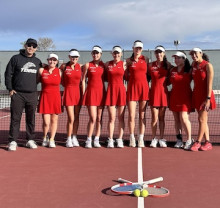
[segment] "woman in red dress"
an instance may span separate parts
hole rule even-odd
[[[68,117],[67,124],[67,134],[66,147],[78,147],[79,143],[77,139],[77,133],[79,125],[79,115],[81,107],[81,97],[82,99],[81,87],[80,82],[81,84],[81,66],[78,62],[80,55],[78,51],[79,50],[73,49],[69,51],[69,62],[65,64],[61,65],[60,69],[63,71],[63,79],[62,83],[64,87],[64,90],[62,103],[66,108],[67,113]]]
[[[42,91],[41,91],[39,107],[38,112],[42,114],[43,122],[43,139],[42,146],[48,146],[52,148],[56,147],[54,139],[57,130],[58,116],[61,112],[61,98],[60,89],[61,77],[62,73],[60,69],[58,67],[57,69],[58,61],[58,56],[55,54],[50,54],[48,57],[48,66],[39,69],[39,78],[42,84]],[[50,140],[48,137],[49,128],[51,129],[50,136]]]
[[[136,142],[134,134],[135,124],[135,118],[137,101],[139,104],[139,132],[138,147],[144,147],[144,134],[146,121],[145,120],[145,114],[147,103],[148,98],[149,88],[147,80],[147,64],[148,60],[142,55],[143,45],[144,44],[140,41],[138,40],[134,42],[133,47],[133,53],[131,57],[126,60],[127,68],[126,75],[128,82],[127,93],[127,97],[129,116],[128,122],[130,135],[130,142],[129,146],[134,147],[136,146]]]
[[[119,134],[117,140],[116,138],[117,146],[117,147],[124,148],[122,136],[123,137],[125,123],[124,125],[124,115],[126,103],[126,90],[123,81],[124,74],[124,70],[125,70],[123,61],[121,59],[122,54],[122,50],[120,46],[114,46],[112,50],[112,52],[113,60],[106,63],[105,66],[108,79],[108,85],[106,99],[105,105],[108,106],[109,117],[108,126],[109,134],[108,143],[107,147],[112,148],[114,148],[114,142],[113,138],[115,123],[116,111],[116,107],[118,112],[119,130]]]
[[[207,55],[203,53],[201,49],[199,48],[193,48],[190,52],[190,54],[193,60],[192,67],[192,74],[194,83],[193,96],[193,105],[196,110],[197,110],[198,114],[199,127],[197,140],[190,149],[193,151],[204,150],[202,151],[211,150],[212,148],[212,144],[210,143],[208,123],[208,111],[216,108],[216,104],[214,94],[212,88],[213,83],[214,71],[212,64],[210,63]],[[203,137],[204,135],[205,141],[203,145],[201,144]]]
[[[87,138],[85,146],[87,148],[92,148],[92,137],[95,125],[96,123],[96,133],[94,141],[94,147],[98,148],[101,147],[100,142],[99,144],[99,139],[101,131],[101,127],[102,113],[104,106],[105,96],[104,98],[105,93],[104,82],[104,64],[101,60],[102,50],[100,46],[94,46],[91,53],[93,58],[92,62],[87,63],[83,66],[82,85],[83,95],[84,93],[83,100],[83,105],[87,106],[89,115],[89,120],[87,130]],[[86,78],[88,78],[87,87],[86,86]]]
[[[172,112],[173,112],[175,123],[175,128],[177,136],[177,142],[174,147],[179,148],[183,148],[187,150],[191,148],[193,141],[191,137],[191,123],[189,119],[189,113],[192,112],[192,90],[190,84],[192,80],[191,67],[188,59],[187,58],[185,53],[181,51],[177,51],[173,56],[175,60],[176,67],[172,68],[170,75],[170,83],[172,84],[172,88],[170,94],[170,100],[169,107]],[[185,130],[187,138],[185,145],[183,144],[182,137],[182,128]]]
[[[149,64],[149,68],[148,73],[150,75],[151,81],[151,86],[149,96],[149,104],[151,107],[151,111],[152,117],[151,122],[152,134],[153,138],[151,142],[150,146],[156,148],[159,141],[160,147],[167,147],[166,140],[164,139],[165,119],[164,121],[165,116],[165,112],[168,105],[168,97],[167,80],[168,78],[171,65],[167,60],[165,52],[165,48],[160,45],[155,48],[155,52],[156,61],[153,62]],[[156,136],[157,126],[158,120],[159,118],[160,139],[157,139]]]

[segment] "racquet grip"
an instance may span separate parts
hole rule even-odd
[[[163,181],[163,177],[160,177],[146,181],[143,182],[143,185],[146,185],[156,183],[162,181]]]
[[[118,182],[123,183],[132,183],[132,182],[122,178],[118,178]]]

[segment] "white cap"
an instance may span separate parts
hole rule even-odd
[[[134,48],[139,47],[143,48],[143,43],[139,41],[135,42],[134,42],[133,46]]]
[[[57,55],[52,53],[48,55],[48,59],[55,58],[58,60],[59,60]]]
[[[177,51],[174,55],[171,56],[173,57],[175,56],[182,57],[185,59],[186,59],[186,55],[182,52],[181,51]]]
[[[99,51],[97,52],[102,53],[102,49],[100,47],[94,46],[92,50],[93,51]]]
[[[120,54],[122,51],[122,49],[120,47],[116,46],[114,48],[113,46],[112,53],[115,51],[119,52]]]
[[[70,51],[69,56],[76,56],[80,57],[80,56],[79,52],[74,50],[75,51]]]
[[[155,48],[155,51],[159,50],[163,52],[165,52],[165,49],[163,47],[159,46]]]
[[[202,50],[200,48],[196,47],[190,50],[190,55],[192,51],[193,53],[193,51],[196,52],[201,52],[202,54]]]

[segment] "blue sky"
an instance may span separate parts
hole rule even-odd
[[[200,47],[203,49],[220,49],[220,0],[187,0],[183,1],[177,0],[140,0],[136,1],[132,0],[77,0],[52,0],[21,0],[17,1],[11,0],[4,1],[0,0],[1,11],[0,16],[0,50],[17,50],[21,48],[21,43],[30,37],[37,39],[40,37],[48,37],[53,40],[57,50],[68,50],[75,47],[79,50],[90,50],[93,45],[100,45],[105,50],[109,50],[115,45],[120,45],[125,49],[131,49],[132,45],[135,40],[142,40],[144,44],[144,49],[153,49],[156,45],[160,44],[164,46],[168,49],[175,49],[173,41],[178,40],[181,42],[178,49],[190,49],[194,47]]]

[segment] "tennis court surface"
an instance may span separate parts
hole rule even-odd
[[[108,149],[105,147],[98,149],[86,149],[82,147],[68,149],[61,145],[54,149],[40,147],[35,150],[31,150],[24,147],[20,146],[16,152],[7,152],[6,147],[2,145],[0,151],[1,157],[0,182],[1,186],[0,193],[0,201],[1,207],[7,208],[8,207],[37,207],[77,207],[81,208],[88,207],[92,208],[101,207],[120,207],[133,208],[138,206],[138,198],[127,195],[118,195],[111,192],[110,187],[118,183],[115,181],[120,177],[136,182],[138,178],[138,148],[131,148],[126,146],[124,149]],[[181,208],[190,207],[195,208],[218,207],[220,203],[219,192],[220,182],[219,178],[220,172],[219,160],[220,154],[220,146],[214,146],[213,151],[203,152],[190,152],[169,147],[165,149],[158,148],[156,149],[147,148],[142,149],[143,170],[143,179],[147,180],[161,176],[164,176],[164,181],[157,184],[170,189],[170,196],[163,198],[144,198],[144,205],[139,207],[177,207]]]
[[[37,150],[32,150],[25,148],[25,118],[23,115],[21,126],[21,131],[18,142],[19,146],[17,152],[8,152],[7,149],[10,114],[9,108],[10,104],[10,100],[7,92],[1,92],[0,97],[1,101],[0,114],[0,160],[1,164],[0,175],[0,207],[9,208],[13,207],[20,208],[39,208],[62,207],[93,208],[102,207],[106,208],[119,207],[124,208],[163,207],[168,208],[173,207],[186,208],[214,208],[219,207],[220,201],[219,192],[220,182],[219,178],[220,172],[219,160],[220,156],[220,141],[219,124],[220,112],[219,104],[217,109],[209,113],[210,140],[215,144],[213,150],[205,152],[191,152],[172,148],[174,144],[175,138],[174,123],[172,114],[168,109],[166,115],[166,120],[165,139],[167,139],[169,147],[164,149],[160,148],[153,149],[148,147],[151,140],[150,119],[150,112],[149,107],[146,112],[146,131],[144,139],[146,140],[147,147],[142,149],[141,160],[142,168],[139,168],[140,159],[138,156],[139,148],[128,148],[128,129],[126,124],[124,139],[125,139],[125,148],[121,149],[116,148],[112,149],[106,148],[107,130],[107,109],[104,110],[101,143],[103,147],[98,149],[85,149],[84,144],[86,136],[86,127],[88,120],[88,114],[85,107],[82,108],[80,115],[79,138],[80,148],[65,148],[66,126],[67,117],[65,112],[59,116],[59,125],[56,137],[57,147],[53,149],[41,147],[42,135],[42,120],[41,115],[36,114],[36,140],[39,146]],[[135,182],[137,182],[141,173],[144,180],[148,180],[162,176],[165,180],[157,184],[169,189],[170,195],[164,198],[155,198],[149,197],[142,199],[132,196],[122,195],[118,195],[110,191],[111,186],[116,185],[119,177]],[[197,114],[193,112],[190,116],[193,138],[196,138],[198,129]],[[127,110],[126,108],[125,120],[127,123]],[[219,95],[216,100],[219,103]]]

